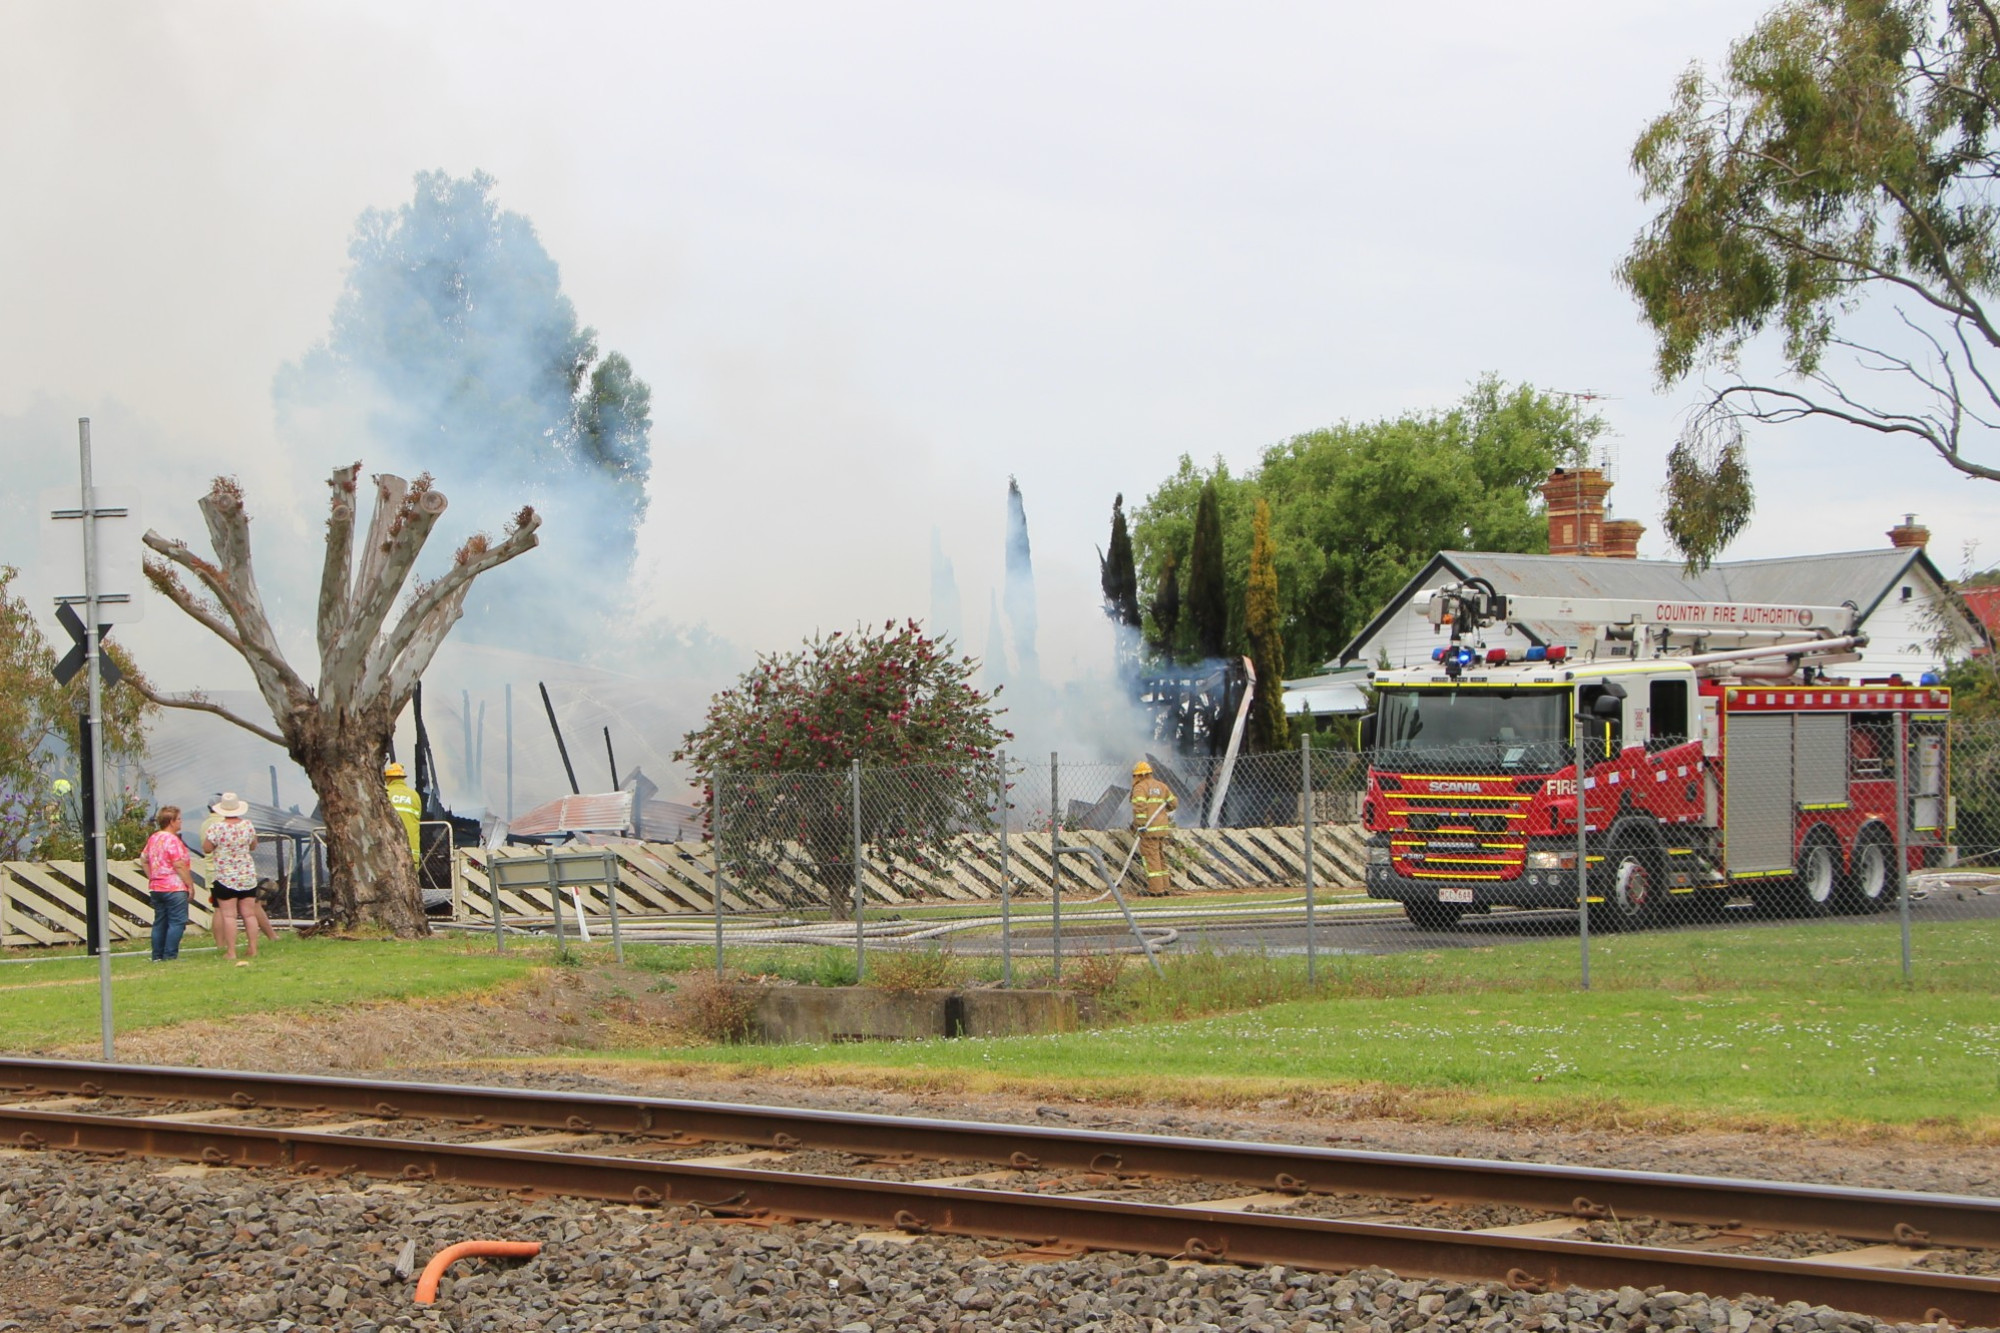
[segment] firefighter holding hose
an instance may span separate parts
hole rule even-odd
[[[1146,875],[1145,894],[1149,896],[1166,896],[1173,891],[1167,862],[1167,850],[1173,827],[1170,816],[1177,807],[1177,798],[1165,783],[1154,777],[1150,763],[1143,759],[1134,765],[1131,799],[1134,829],[1138,836],[1139,849]]]

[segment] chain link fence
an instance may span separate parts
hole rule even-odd
[[[1725,727],[1693,740],[1665,728],[1626,745],[1613,709],[1572,719],[1563,703],[1531,734],[1469,744],[1390,738],[1369,753],[1313,748],[1219,759],[1144,755],[1172,810],[1145,838],[1134,829],[1131,766],[1019,757],[954,765],[718,776],[712,818],[721,899],[714,926],[719,966],[733,946],[818,943],[852,947],[858,976],[874,951],[943,950],[993,961],[1006,981],[1024,958],[1056,978],[1083,953],[1212,950],[1326,956],[1482,947],[1560,936],[1577,940],[1580,983],[1610,957],[1608,936],[1633,931],[1883,924],[1882,948],[1912,966],[1912,933],[1934,923],[2000,916],[2000,725],[1948,721],[1941,694],[1920,690],[1848,692],[1848,702],[1801,708],[1796,690],[1732,695]]]

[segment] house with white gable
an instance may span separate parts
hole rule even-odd
[[[1859,628],[1870,640],[1859,661],[1839,667],[1839,674],[1855,678],[1902,677],[1913,682],[1988,643],[1986,630],[1955,596],[1924,548],[1930,534],[1911,517],[1888,531],[1886,548],[1718,563],[1692,574],[1680,562],[1636,559],[1640,523],[1605,518],[1603,498],[1610,485],[1595,468],[1557,472],[1543,488],[1550,521],[1550,555],[1440,551],[1345,645],[1327,671],[1405,666],[1428,661],[1441,639],[1423,613],[1431,590],[1477,577],[1503,595],[1834,606],[1851,603],[1859,613]],[[1521,646],[1578,644],[1583,631],[1575,624],[1520,621],[1504,628]]]

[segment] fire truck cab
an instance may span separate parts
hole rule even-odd
[[[1369,896],[1400,902],[1413,925],[1438,930],[1495,907],[1577,909],[1579,809],[1585,833],[1588,913],[1595,930],[1717,917],[1735,894],[1749,893],[1764,910],[1796,915],[1877,911],[1895,902],[1898,837],[1910,869],[1943,862],[1952,830],[1946,787],[1948,692],[1929,681],[1839,679],[1828,668],[1856,661],[1866,638],[1853,632],[1854,608],[1504,597],[1480,581],[1438,590],[1421,612],[1450,637],[1429,666],[1371,672],[1377,707],[1362,729],[1371,764],[1363,804]],[[1485,646],[1483,631],[1519,620],[1576,623],[1581,646]]]

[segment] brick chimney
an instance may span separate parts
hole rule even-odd
[[[1606,519],[1602,524],[1603,550],[1590,554],[1600,554],[1607,558],[1626,559],[1637,559],[1638,554],[1637,547],[1646,526],[1634,519]]]
[[[1929,529],[1916,523],[1914,514],[1906,514],[1903,523],[1889,530],[1887,535],[1896,549],[1924,548],[1927,544],[1930,534]]]
[[[1549,552],[1554,555],[1604,555],[1604,497],[1611,486],[1599,468],[1576,469],[1557,469],[1540,488],[1549,522]]]

